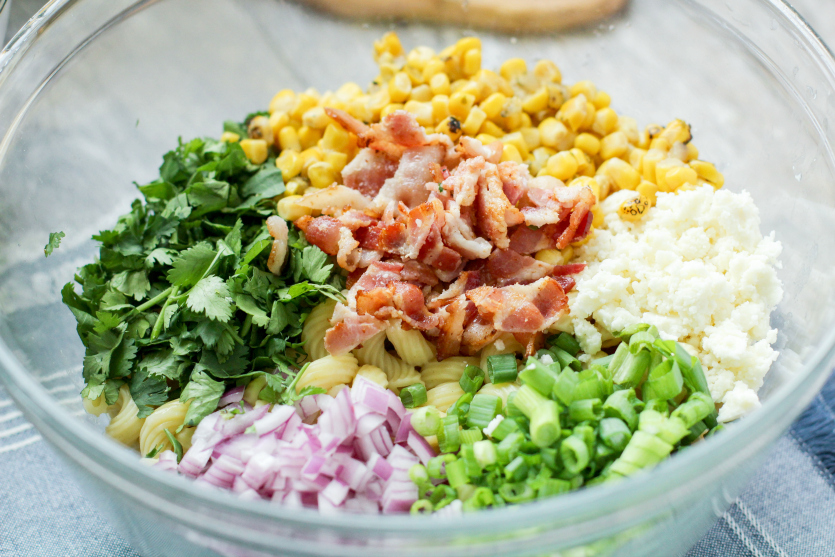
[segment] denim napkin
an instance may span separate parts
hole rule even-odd
[[[733,506],[689,552],[686,557],[821,557],[835,555],[835,378],[834,374],[814,401],[773,449],[765,464]],[[53,450],[24,418],[4,390],[0,387],[0,557],[139,557],[84,497]],[[66,374],[59,373],[43,380],[44,386],[63,403],[78,409],[77,389],[66,381]]]

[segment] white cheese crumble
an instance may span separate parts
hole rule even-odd
[[[735,193],[706,186],[674,195],[659,192],[656,205],[638,222],[621,221],[616,211],[622,202],[635,194],[631,191],[616,192],[601,204],[606,222],[578,252],[577,260],[587,262],[587,268],[577,276],[577,287],[569,295],[571,323],[561,322],[561,326],[572,329],[586,354],[596,354],[610,334],[642,321],[656,326],[663,338],[677,340],[701,360],[713,398],[722,404],[718,420],[731,421],[760,406],[756,393],[778,352],[772,349],[778,331],[770,328],[769,315],[782,298],[783,290],[776,273],[781,246],[772,233],[764,238],[760,232],[759,212],[748,192]]]

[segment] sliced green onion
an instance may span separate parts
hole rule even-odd
[[[439,484],[435,489],[429,499],[431,503],[435,506],[435,510],[437,510],[448,504],[453,500],[457,498],[457,493],[453,488],[445,484]]]
[[[544,481],[537,492],[537,498],[541,499],[568,492],[571,490],[571,485],[569,481],[552,478]]]
[[[525,439],[524,435],[520,432],[516,432],[510,434],[501,441],[496,447],[498,459],[498,462],[505,465],[515,458],[518,453],[521,446]]]
[[[549,400],[542,395],[537,391],[528,385],[523,385],[515,394],[513,401],[513,405],[524,415],[529,419],[535,414],[539,407]]]
[[[687,400],[687,401],[678,407],[672,412],[672,416],[681,419],[684,424],[688,429],[693,426],[698,422],[707,419],[715,410],[715,406],[711,397],[700,392],[693,392]]]
[[[440,412],[433,406],[427,406],[417,409],[411,416],[411,424],[418,434],[425,437],[438,434],[441,422]]]
[[[528,358],[526,364],[518,376],[523,383],[530,386],[544,396],[550,396],[557,378],[557,374],[553,370],[553,369],[536,358]]]
[[[462,445],[459,455],[460,460],[464,461],[464,468],[466,475],[470,478],[478,478],[482,472],[482,467],[475,457],[474,449],[472,444],[467,445]]]
[[[472,496],[476,489],[476,486],[469,484],[463,484],[455,488],[457,494],[457,498],[463,502],[467,500]]]
[[[407,408],[414,408],[422,405],[427,402],[427,394],[425,385],[421,383],[417,383],[403,388],[400,392],[400,398],[403,404]]]
[[[465,393],[473,393],[477,392],[484,382],[484,371],[477,367],[468,365],[465,369],[459,381],[459,384]]]
[[[419,464],[414,464],[409,470],[409,474],[410,480],[414,483],[418,485],[429,482],[430,480],[427,469],[423,465]]]
[[[494,439],[501,441],[505,439],[511,433],[519,432],[520,428],[517,422],[512,419],[504,419],[497,425],[490,436]]]
[[[574,400],[595,399],[595,398],[604,399],[612,392],[612,384],[608,381],[596,370],[591,369],[582,371],[578,375],[578,383],[574,391]]]
[[[559,375],[556,380],[552,389],[552,394],[563,404],[567,406],[574,400],[574,395],[576,388],[580,381],[578,374],[570,369],[564,369]]]
[[[628,344],[622,342],[617,348],[608,365],[610,376],[614,377],[615,373],[620,369],[629,354]]]
[[[669,359],[652,369],[647,379],[642,386],[642,393],[644,400],[657,399],[669,400],[674,398],[681,392],[683,385],[683,378],[678,364],[675,360]]]
[[[642,331],[631,336],[629,340],[629,349],[631,353],[635,354],[642,350],[650,351],[656,337],[646,331]]]
[[[561,368],[564,369],[568,367],[577,371],[582,370],[582,363],[573,355],[566,351],[559,348],[554,348],[552,350],[560,364]]]
[[[456,460],[455,455],[449,454],[443,454],[430,459],[427,464],[427,472],[430,477],[436,479],[442,479],[446,476],[445,469],[445,465]]]
[[[595,366],[603,366],[608,368],[609,364],[614,359],[614,354],[603,357],[590,361],[590,367]]]
[[[178,463],[182,460],[183,456],[183,448],[181,444],[167,428],[164,431],[164,432],[172,446],[177,458]]]
[[[504,467],[504,474],[507,479],[513,481],[520,481],[526,478],[528,473],[529,467],[523,456],[517,456],[508,464]]]
[[[447,415],[442,419],[441,426],[438,433],[439,448],[442,453],[451,453],[457,451],[460,445],[459,423],[457,415]]]
[[[501,486],[499,490],[499,495],[506,501],[510,503],[519,503],[532,500],[534,499],[536,495],[534,491],[527,483],[520,482],[518,483],[508,483]]]
[[[583,439],[589,451],[590,456],[596,440],[595,429],[592,425],[582,424],[574,427],[572,435]]]
[[[514,392],[509,393],[507,398],[506,405],[506,411],[505,413],[507,417],[513,417],[524,416],[519,409],[515,406],[514,401],[516,395],[516,391],[512,391]]]
[[[689,433],[682,441],[685,444],[691,444],[700,438],[708,429],[703,421],[700,421],[690,428]]]
[[[483,439],[483,435],[481,429],[464,429],[459,432],[460,442],[462,446],[471,445]]]
[[[558,457],[558,450],[553,447],[542,448],[540,454],[542,462],[549,470],[555,471],[559,471],[562,469],[562,465]]]
[[[673,446],[655,436],[643,431],[636,431],[621,455],[612,465],[611,470],[625,476],[633,474],[639,470],[655,466],[672,452]]]
[[[573,401],[569,406],[569,419],[576,423],[587,421],[592,422],[597,422],[603,417],[602,400],[598,398]]]
[[[645,323],[641,323],[637,324],[634,324],[627,327],[615,335],[628,343],[632,336],[640,332],[648,331],[655,328]],[[655,329],[656,333],[655,335],[657,339],[657,329]]]
[[[463,507],[464,510],[477,510],[493,506],[495,502],[494,494],[489,488],[483,487],[478,487],[466,501],[464,502]]]
[[[466,416],[469,409],[469,405],[473,398],[473,393],[464,393],[447,411],[447,415],[463,416],[462,417]]]
[[[560,448],[560,454],[565,471],[570,475],[578,474],[589,465],[590,457],[588,447],[584,439],[578,436],[572,435],[562,441]]]
[[[579,343],[574,336],[564,332],[561,333],[551,340],[551,344],[575,357],[579,353],[581,348]]]
[[[496,463],[498,458],[495,444],[488,440],[474,442],[473,446],[474,456],[478,462],[483,468]]]
[[[467,427],[481,429],[487,427],[494,418],[501,412],[502,406],[502,401],[500,397],[494,395],[482,394],[475,394],[472,398],[466,418]]]
[[[644,409],[650,409],[665,415],[669,414],[669,404],[667,400],[658,398],[654,398],[646,401]]]
[[[641,351],[636,354],[628,352],[620,367],[614,371],[613,380],[614,383],[625,387],[637,387],[643,379],[651,362],[652,357],[649,351]]]
[[[619,455],[620,453],[603,444],[597,444],[594,448],[594,465],[598,470],[604,467],[609,462]]]
[[[549,446],[559,439],[561,432],[559,416],[559,409],[556,402],[552,400],[545,400],[535,409],[531,418],[530,431],[531,439],[536,446],[541,448]]]
[[[516,381],[518,371],[515,354],[499,354],[497,355],[488,356],[487,361],[488,373],[491,383],[496,384]]]
[[[631,438],[632,434],[629,428],[624,421],[618,418],[605,418],[600,421],[599,428],[599,436],[605,445],[619,452],[623,451]]]
[[[431,514],[434,510],[434,505],[428,500],[422,499],[414,502],[410,508],[410,512],[412,515],[425,514]]]

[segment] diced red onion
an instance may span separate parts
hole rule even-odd
[[[254,422],[253,426],[257,435],[262,436],[268,433],[278,430],[280,426],[284,425],[296,413],[292,407],[283,405],[276,406],[262,418]]]
[[[349,489],[349,485],[337,479],[335,479],[328,483],[328,484],[320,494],[330,501],[333,505],[338,506],[342,504],[348,495]]]
[[[218,408],[223,408],[231,404],[234,404],[239,402],[243,399],[243,395],[245,390],[245,386],[240,386],[229,390],[221,397],[218,403]]]
[[[176,454],[170,450],[166,450],[159,454],[158,461],[153,467],[168,471],[175,471],[178,469],[177,458]]]
[[[424,438],[413,430],[409,432],[406,444],[418,457],[423,464],[427,465],[430,459],[436,456],[436,454],[434,450]]]
[[[410,432],[414,431],[414,430],[411,424],[411,413],[406,413],[400,422],[399,427],[395,430],[396,432],[394,443],[397,444],[401,444],[406,442],[408,438]]]
[[[375,474],[383,480],[388,480],[391,476],[393,469],[392,465],[385,459],[378,454],[374,454],[368,461],[368,465]]]

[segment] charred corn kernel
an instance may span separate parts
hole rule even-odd
[[[315,129],[323,129],[332,122],[331,118],[325,113],[324,107],[320,106],[316,106],[306,111],[302,116],[302,121],[303,125]]]
[[[621,159],[617,158],[613,158],[604,162],[597,171],[597,173],[607,176],[612,179],[615,186],[619,189],[626,189],[633,190],[640,184],[641,178],[639,173],[627,163]]]
[[[276,211],[278,215],[285,220],[294,221],[303,216],[312,214],[312,210],[298,205],[298,201],[301,199],[301,195],[291,195],[282,198],[278,201]]]
[[[593,216],[592,222],[592,226],[598,228],[604,225],[604,215],[602,210],[599,205],[595,205],[591,208],[591,212]]]
[[[648,199],[651,206],[655,206],[657,198],[656,195],[658,191],[658,186],[650,182],[643,180],[636,189],[639,195]]]
[[[338,180],[338,174],[331,164],[323,161],[311,164],[307,171],[308,177],[312,187],[319,189],[328,187]]]
[[[272,115],[273,112],[290,112],[295,105],[296,99],[296,94],[293,90],[285,89],[278,92],[271,100],[269,106],[269,111]]]
[[[577,172],[579,165],[577,160],[570,151],[564,151],[556,154],[548,159],[545,169],[546,173],[562,181],[566,181],[574,176]]]
[[[316,146],[323,136],[323,131],[320,129],[315,129],[308,126],[302,126],[298,131],[298,136],[302,149],[307,149]]]
[[[555,154],[555,150],[545,147],[539,147],[530,152],[533,159],[529,164],[530,173],[535,176],[546,167],[548,159]]]
[[[297,96],[295,106],[289,113],[290,117],[301,119],[305,112],[318,105],[318,100],[314,95],[307,93],[302,93]]]
[[[346,153],[337,151],[326,151],[324,155],[324,161],[332,166],[337,173],[341,173],[342,169],[346,166],[348,161],[348,157]]]
[[[646,154],[647,151],[639,148],[633,148],[629,153],[628,161],[632,167],[636,169],[640,173],[642,173],[642,168],[643,158]]]
[[[659,150],[665,152],[669,152],[672,145],[668,140],[660,136],[655,138],[650,141],[650,149],[654,149]]]
[[[589,133],[581,133],[575,138],[574,145],[575,147],[580,149],[590,156],[597,155],[601,148],[601,141],[595,136]]]
[[[540,137],[542,145],[553,148],[559,151],[570,149],[574,143],[575,136],[563,123],[552,117],[548,117],[539,124]]]
[[[547,88],[543,86],[534,93],[528,96],[522,103],[522,109],[527,113],[532,114],[543,110],[548,107],[548,92]]]
[[[609,107],[611,102],[611,98],[609,94],[603,91],[598,91],[594,97],[592,101],[596,109],[601,109]]]
[[[602,138],[600,145],[600,156],[605,160],[617,157],[623,157],[626,153],[629,145],[625,133],[617,131]]]
[[[433,118],[436,123],[439,123],[450,115],[449,108],[449,97],[446,95],[435,95],[431,101],[433,114]]]
[[[559,110],[564,103],[567,96],[567,92],[564,87],[557,84],[547,84],[546,89],[548,93],[548,107],[555,110]]]
[[[299,155],[302,161],[302,175],[306,177],[309,167],[316,162],[322,161],[324,157],[323,151],[317,147],[313,147],[302,151]]]
[[[461,91],[451,94],[449,101],[449,106],[450,114],[461,121],[465,121],[467,116],[469,113],[475,102],[475,96],[469,93],[465,93]]]
[[[486,114],[489,119],[494,120],[500,117],[501,112],[507,98],[502,92],[496,92],[487,97],[479,106]]]
[[[409,101],[404,105],[404,109],[411,114],[415,116],[415,120],[422,126],[429,126],[434,124],[435,122],[433,118],[433,108],[431,103],[425,102]]]
[[[541,139],[539,129],[531,126],[524,126],[519,130],[525,142],[526,147],[530,152],[541,146]]]
[[[481,69],[482,55],[480,48],[474,48],[467,51],[463,56],[461,68],[464,75],[469,77],[474,75]]]
[[[654,149],[650,149],[642,158],[642,167],[641,171],[644,179],[653,183],[656,183],[656,168],[657,164],[666,158],[666,153],[662,151]]]
[[[668,141],[671,145],[677,142],[688,143],[692,138],[690,126],[682,120],[676,119],[668,124],[668,125],[660,135],[660,136]]]
[[[462,129],[465,134],[471,136],[475,136],[488,117],[482,109],[475,105],[470,111],[462,125]]]
[[[639,221],[652,205],[646,197],[639,195],[622,203],[618,211],[620,218],[627,221]]]
[[[558,111],[557,116],[570,130],[577,132],[585,123],[588,116],[588,103],[585,95],[581,94],[570,99],[563,104]]]
[[[595,167],[594,163],[588,155],[580,149],[572,148],[569,152],[574,156],[578,163],[578,167],[577,174],[584,176],[594,176],[595,172]]]
[[[432,93],[436,95],[449,95],[451,91],[449,78],[446,73],[441,72],[433,75],[429,82],[429,85]]]
[[[449,116],[440,122],[436,127],[436,133],[442,133],[449,136],[454,141],[460,137],[462,130],[460,121],[455,116]]]
[[[519,76],[527,73],[527,64],[522,58],[512,58],[503,63],[500,68],[500,75],[507,80],[511,81]]]
[[[497,137],[486,133],[481,133],[476,136],[476,139],[480,141],[484,145],[488,145],[497,141]]]
[[[409,97],[412,87],[412,82],[408,75],[404,72],[397,72],[388,84],[388,90],[391,101],[397,103],[405,102]]]
[[[374,42],[374,47],[375,57],[378,57],[385,53],[390,54],[395,57],[403,54],[404,50],[397,34],[393,32],[388,32],[379,40]]]
[[[514,145],[517,149],[522,159],[523,160],[527,159],[530,153],[527,145],[521,132],[512,132],[502,137],[501,141],[506,144]]]
[[[698,159],[699,155],[699,150],[692,142],[687,144],[687,155],[688,161],[692,161]]]
[[[298,151],[302,150],[301,142],[300,142],[297,131],[294,127],[289,125],[284,127],[279,132],[278,136],[280,149],[292,149]]]
[[[241,137],[237,134],[232,132],[223,132],[220,139],[224,142],[230,143],[234,143],[239,141]]]
[[[505,162],[509,161],[519,163],[523,163],[523,158],[520,152],[517,147],[513,144],[505,143],[503,149],[503,154],[502,152],[501,162]]]
[[[302,169],[302,160],[298,151],[291,149],[286,149],[281,151],[277,158],[275,163],[277,168],[281,170],[283,180],[286,182],[299,175]]]
[[[268,118],[263,116],[255,116],[250,121],[248,125],[247,131],[249,139],[263,139],[269,144],[273,144],[273,131],[269,124]]]
[[[559,68],[552,62],[548,60],[540,60],[535,64],[533,72],[536,77],[543,81],[550,81],[556,83],[560,83],[562,78]]]
[[[569,249],[573,255],[573,250],[569,245],[565,250],[549,249],[544,249],[536,252],[535,257],[536,260],[543,262],[549,265],[564,265],[569,259],[565,257],[565,254]]]
[[[602,136],[606,136],[615,131],[617,128],[619,120],[615,110],[605,107],[595,112],[595,120],[592,126],[592,131]]]
[[[617,130],[622,132],[626,135],[629,142],[634,145],[638,144],[640,140],[640,133],[638,127],[637,122],[634,118],[627,116],[619,116],[617,120]]]
[[[338,125],[331,123],[326,128],[322,140],[322,147],[323,149],[346,152],[353,146],[354,142],[349,133]]]
[[[586,80],[580,81],[574,84],[569,87],[569,92],[572,97],[575,97],[583,94],[587,100],[595,99],[597,92],[597,88],[593,82]]]
[[[504,130],[491,121],[486,120],[480,129],[479,132],[483,134],[488,134],[494,137],[500,138],[505,135]]]
[[[712,184],[716,189],[721,188],[724,184],[724,175],[718,171],[715,166],[711,163],[699,160],[693,160],[688,164],[697,174],[702,179]]]
[[[285,183],[285,197],[293,195],[301,195],[309,186],[309,182],[304,179],[300,178],[295,178],[290,180]]]
[[[286,126],[288,126],[290,122],[289,115],[285,112],[282,111],[272,112],[269,118],[269,124],[273,132],[273,139],[275,144],[278,140],[280,130]]]
[[[433,95],[431,88],[427,85],[423,84],[413,88],[410,95],[410,101],[427,102],[432,99]]]
[[[268,153],[268,145],[266,141],[262,139],[244,139],[239,142],[240,145],[248,159],[255,164],[261,164],[267,159]]]
[[[379,117],[383,118],[394,112],[398,110],[403,110],[405,105],[398,103],[391,103],[383,108]]]

